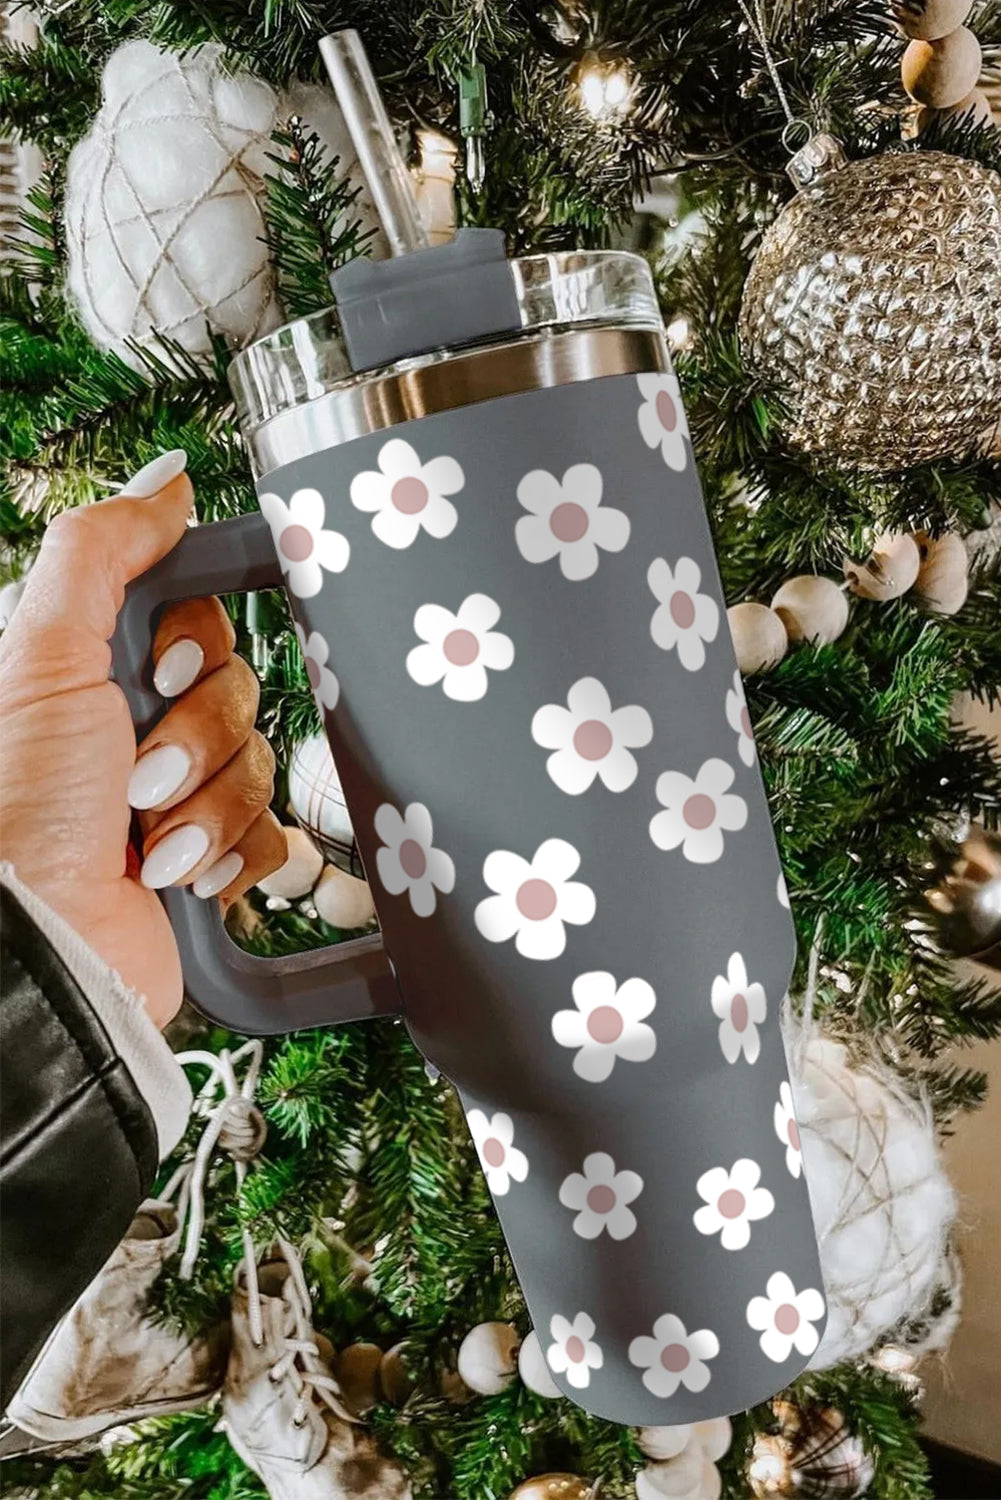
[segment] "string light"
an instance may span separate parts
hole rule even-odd
[[[595,120],[609,120],[622,115],[627,108],[632,90],[632,83],[628,72],[623,65],[603,63],[594,56],[584,62],[579,76],[578,87],[584,108]]]
[[[748,1469],[748,1475],[757,1496],[780,1495],[787,1491],[791,1478],[791,1469],[786,1455],[778,1439],[767,1435],[759,1435],[755,1441],[752,1460]]]
[[[690,347],[692,343],[692,334],[688,319],[682,315],[678,315],[668,324],[666,330],[667,339],[671,348],[679,351]]]

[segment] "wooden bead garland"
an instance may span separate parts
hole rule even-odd
[[[781,661],[791,643],[831,644],[843,634],[849,620],[846,591],[878,603],[897,598],[912,589],[932,613],[949,616],[958,612],[968,597],[968,559],[965,544],[954,532],[932,539],[925,533],[885,533],[878,536],[868,559],[860,564],[846,558],[843,584],[819,575],[800,575],[786,581],[776,592],[769,607],[749,600],[730,607],[727,612],[738,668],[745,677],[769,670]]]
[[[976,124],[986,124],[993,119],[990,100],[978,87],[983,61],[980,45],[975,35],[965,24],[972,10],[972,0],[891,0],[890,12],[909,41],[901,59],[901,76],[904,89],[921,107],[917,116],[918,133],[926,128],[937,112],[952,118],[961,117]]]

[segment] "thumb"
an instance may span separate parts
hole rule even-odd
[[[109,643],[128,583],[149,568],[181,540],[194,499],[191,484],[183,470],[186,454],[177,450],[162,456],[137,475],[117,497],[61,513],[50,523],[11,623],[4,635],[2,654],[6,668],[27,669],[23,685],[33,698],[106,680],[110,664]]]

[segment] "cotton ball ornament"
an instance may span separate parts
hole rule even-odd
[[[510,1384],[516,1373],[519,1336],[512,1324],[496,1321],[478,1324],[464,1337],[457,1356],[458,1372],[465,1385],[478,1394],[485,1395],[499,1394]]]
[[[810,1365],[819,1370],[862,1355],[899,1324],[926,1309],[946,1274],[947,1243],[957,1203],[940,1161],[932,1115],[927,1103],[908,1094],[888,1071],[874,1060],[863,1066],[851,1060],[846,1046],[790,1023],[787,1039],[791,1056],[796,1117],[818,1239],[828,1307],[827,1329]]]
[[[277,96],[267,84],[245,72],[228,74],[221,65],[222,48],[208,44],[182,56],[137,39],[118,47],[104,66],[101,107],[86,136],[76,145],[68,161],[65,211],[69,289],[89,333],[101,347],[113,350],[136,369],[143,364],[128,342],[148,347],[162,334],[197,356],[210,350],[210,330],[240,347],[280,323],[260,201],[271,135],[280,115]]]

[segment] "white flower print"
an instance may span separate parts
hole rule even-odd
[[[738,734],[738,753],[743,764],[750,767],[753,763],[756,755],[756,748],[742,680],[738,669],[734,671],[733,685],[726,693],[725,710],[728,724]]]
[[[681,400],[679,384],[673,372],[641,374],[637,376],[637,384],[644,400],[638,411],[638,424],[643,441],[652,449],[660,448],[662,457],[666,465],[677,472],[686,468],[688,460],[685,439],[688,434],[687,422]]]
[[[434,847],[431,815],[423,803],[408,804],[402,816],[392,804],[384,803],[377,810],[374,821],[375,831],[383,843],[376,853],[376,866],[380,881],[388,893],[395,896],[407,891],[412,909],[417,917],[430,917],[436,909],[436,890],[448,895],[455,886],[455,868],[453,860],[442,850]]]
[[[702,571],[692,558],[680,557],[672,570],[664,558],[656,558],[650,565],[647,576],[648,584],[658,604],[651,621],[651,636],[657,646],[666,651],[676,649],[681,663],[688,671],[697,671],[704,665],[706,654],[704,642],[715,641],[719,626],[720,612],[717,603],[710,595],[699,592]]]
[[[773,1119],[775,1134],[785,1148],[785,1157],[787,1169],[793,1177],[798,1179],[802,1175],[803,1163],[800,1134],[795,1114],[792,1091],[789,1083],[784,1081],[780,1084],[779,1101],[774,1105]]]
[[[458,517],[455,506],[446,497],[459,491],[464,486],[464,474],[458,462],[450,456],[438,456],[423,464],[412,446],[401,438],[394,438],[383,444],[378,456],[378,470],[361,471],[352,481],[350,495],[355,508],[365,512],[373,512],[372,531],[381,541],[395,549],[410,547],[422,529],[435,539],[443,539],[454,530]]]
[[[340,690],[338,678],[326,665],[330,653],[326,639],[318,632],[314,631],[307,638],[303,628],[296,623],[295,630],[311,689],[317,702],[323,708],[331,712],[336,706]]]
[[[606,1229],[611,1239],[618,1241],[629,1237],[636,1229],[636,1216],[627,1206],[642,1192],[643,1180],[637,1172],[625,1170],[616,1173],[614,1161],[608,1153],[598,1152],[587,1156],[583,1164],[583,1173],[572,1173],[565,1178],[559,1190],[559,1201],[563,1206],[577,1211],[572,1226],[575,1233],[586,1239],[595,1239]]]
[[[758,1186],[761,1174],[759,1164],[748,1158],[740,1158],[729,1171],[722,1167],[715,1167],[702,1174],[696,1184],[697,1192],[706,1202],[693,1213],[695,1228],[704,1235],[720,1234],[722,1248],[736,1252],[746,1247],[751,1237],[751,1222],[770,1216],[776,1204],[770,1191]]]
[[[529,959],[546,960],[558,957],[566,946],[565,922],[581,926],[592,921],[596,908],[594,893],[588,885],[570,880],[580,865],[579,852],[563,839],[551,838],[540,845],[531,862],[508,850],[493,851],[484,862],[483,879],[495,894],[481,901],[474,911],[475,926],[490,942],[504,942],[514,938],[518,953]]]
[[[609,1077],[618,1058],[632,1062],[648,1061],[656,1049],[656,1034],[643,1020],[655,1009],[656,999],[652,986],[641,978],[629,978],[619,988],[612,973],[595,971],[580,975],[573,981],[572,992],[576,1009],[558,1011],[552,1018],[552,1033],[559,1046],[579,1049],[573,1061],[573,1072],[586,1081],[598,1083]]]
[[[518,485],[517,498],[528,514],[519,519],[515,528],[516,543],[522,556],[530,563],[544,563],[558,555],[563,576],[572,582],[589,578],[596,572],[599,562],[599,548],[611,552],[621,552],[628,540],[631,525],[624,512],[601,504],[603,483],[600,471],[593,465],[584,463],[570,466],[560,482],[553,473],[539,469],[527,473]]]
[[[784,1272],[775,1272],[766,1283],[766,1295],[751,1298],[746,1314],[749,1327],[761,1332],[760,1346],[767,1357],[778,1364],[787,1360],[794,1348],[803,1356],[811,1356],[819,1342],[819,1334],[814,1324],[824,1317],[825,1303],[819,1289],[808,1288],[797,1294],[790,1278]]]
[[[724,831],[738,831],[746,825],[748,804],[739,795],[727,793],[734,779],[734,771],[725,761],[714,758],[704,762],[694,780],[678,771],[666,771],[659,776],[655,793],[665,810],[655,815],[650,824],[650,836],[660,849],[671,850],[681,845],[684,858],[695,863],[710,863],[720,859],[724,848]]]
[[[643,1383],[656,1397],[672,1397],[680,1384],[693,1393],[701,1391],[708,1385],[711,1373],[705,1361],[715,1358],[719,1352],[719,1340],[710,1329],[700,1329],[688,1335],[682,1320],[673,1314],[664,1314],[653,1324],[653,1336],[634,1337],[629,1346],[628,1354],[631,1363],[644,1370]]]
[[[468,1112],[467,1121],[490,1192],[495,1196],[505,1196],[508,1192],[512,1181],[523,1182],[528,1175],[529,1163],[524,1153],[513,1145],[514,1127],[509,1115],[500,1111],[489,1118],[482,1110],[475,1108]]]
[[[749,983],[745,962],[738,952],[730,956],[726,976],[719,975],[714,978],[711,992],[711,1009],[720,1020],[719,1041],[722,1052],[728,1063],[734,1064],[742,1052],[750,1064],[756,1062],[760,1051],[760,1039],[757,1028],[764,1022],[767,1009],[765,990],[759,982]]]
[[[340,532],[325,529],[325,500],[315,489],[302,489],[294,492],[288,505],[277,495],[268,492],[259,496],[259,507],[270,527],[282,570],[292,594],[300,598],[312,598],[321,590],[324,570],[340,574],[347,566],[350,555],[350,543]]]
[[[414,619],[414,629],[424,643],[410,650],[406,662],[408,674],[418,685],[427,686],[441,682],[445,695],[454,701],[467,702],[483,699],[488,689],[488,670],[507,670],[514,660],[514,645],[508,636],[492,628],[500,618],[500,608],[494,600],[483,594],[472,594],[467,597],[454,614],[437,604],[424,604],[417,610]]]
[[[554,704],[543,705],[533,716],[531,734],[536,743],[554,752],[546,762],[548,775],[560,789],[570,795],[580,795],[599,777],[610,792],[622,792],[635,782],[638,767],[629,747],[647,746],[653,736],[653,725],[649,713],[639,705],[625,706],[613,711],[608,692],[598,679],[585,676],[572,685],[567,695],[567,708]]]
[[[777,881],[777,888],[776,893],[779,904],[786,909],[790,909],[790,901],[787,883],[785,879],[784,874],[780,871]]]
[[[554,1342],[546,1349],[546,1361],[555,1374],[565,1374],[568,1382],[576,1389],[585,1389],[589,1383],[591,1370],[602,1368],[603,1354],[598,1343],[594,1341],[595,1323],[585,1312],[579,1312],[572,1322],[562,1315],[554,1315],[550,1322],[550,1332]]]

